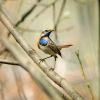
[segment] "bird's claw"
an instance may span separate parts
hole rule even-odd
[[[52,67],[48,69],[51,71],[54,71],[55,68]]]
[[[46,60],[44,59],[38,59],[40,60],[39,64],[40,63],[42,62]]]

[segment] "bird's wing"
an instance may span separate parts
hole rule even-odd
[[[59,50],[58,48],[52,40],[50,38],[50,40],[47,46],[54,52],[59,55],[61,56],[60,48]]]

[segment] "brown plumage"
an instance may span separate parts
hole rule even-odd
[[[45,59],[50,58],[52,55],[55,59],[56,62],[57,54],[62,57],[60,49],[61,50],[63,48],[67,48],[71,46],[72,46],[72,44],[66,45],[57,45],[52,41],[50,37],[49,37],[52,31],[55,31],[53,30],[46,30],[42,32],[41,35],[41,36],[38,43],[38,48],[40,49],[45,53],[50,55],[50,57],[43,58]]]

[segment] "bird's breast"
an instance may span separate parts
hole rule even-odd
[[[51,55],[55,55],[55,52],[51,50],[48,46],[48,45],[50,41],[48,38],[49,37],[42,37],[44,38],[40,38],[38,46],[39,50],[40,49],[44,52]]]
[[[55,53],[49,48],[47,47],[49,46],[44,46],[39,44],[38,46],[39,48],[40,49],[47,54],[51,55],[55,55]]]
[[[44,46],[48,44],[48,38],[42,38],[39,40],[39,44]]]

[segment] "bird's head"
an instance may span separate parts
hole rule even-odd
[[[52,32],[55,30],[45,30],[41,33],[41,37],[49,37],[51,33]]]

